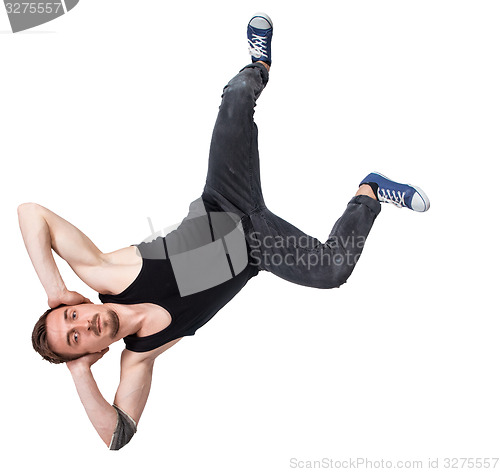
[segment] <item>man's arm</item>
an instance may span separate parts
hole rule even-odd
[[[74,361],[67,362],[67,366],[71,373],[79,396],[89,418],[102,440],[109,446],[116,424],[117,418],[117,414],[113,407],[104,398],[99,390],[91,371],[92,364],[102,357],[107,350],[97,353],[84,356]]]
[[[117,428],[119,418],[118,413],[113,406],[106,401],[100,392],[91,371],[91,365],[101,358],[108,349],[100,353],[88,355],[74,361],[68,362],[67,365],[71,373],[80,398],[90,420],[100,437],[109,448]],[[122,353],[120,383],[115,396],[114,405],[127,414],[137,424],[145,407],[150,390],[154,360],[149,358],[142,358],[125,349]]]
[[[70,305],[89,301],[77,293],[68,291],[58,269],[51,250],[53,250],[70,265],[77,275],[88,285],[96,291],[103,291],[107,289],[104,271],[94,269],[106,267],[106,256],[93,244],[91,240],[76,227],[43,206],[33,203],[25,203],[18,207],[19,224],[27,250],[36,272],[47,294],[50,308],[63,303]]]

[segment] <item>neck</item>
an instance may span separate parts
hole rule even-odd
[[[139,305],[127,305],[111,303],[106,303],[105,306],[115,312],[118,316],[120,325],[118,330],[117,339],[121,339],[127,336],[135,334],[142,328],[146,315],[144,308]]]

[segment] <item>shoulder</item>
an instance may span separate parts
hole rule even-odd
[[[121,358],[121,363],[122,369],[125,367],[132,367],[138,365],[152,365],[157,357],[164,352],[181,340],[183,338],[179,338],[169,342],[164,345],[150,351],[144,352],[136,352],[125,349],[123,350]]]
[[[124,349],[122,352],[120,361],[121,375],[122,378],[132,374],[138,371],[142,371],[152,369],[154,362],[155,358],[147,353],[139,353]]]
[[[119,266],[134,265],[138,265],[142,264],[142,258],[140,252],[136,246],[131,245],[102,255],[102,259],[105,264]]]
[[[138,276],[142,268],[143,260],[139,252],[135,246],[129,246],[110,253],[106,253],[102,255],[99,274],[101,282],[99,292],[106,295],[114,295],[122,293]]]

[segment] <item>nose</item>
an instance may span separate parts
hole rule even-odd
[[[90,331],[92,328],[92,323],[91,319],[87,319],[89,320],[83,320],[79,322],[76,324],[76,328],[77,328],[82,331]]]

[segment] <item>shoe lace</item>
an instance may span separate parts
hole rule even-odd
[[[379,186],[377,194],[378,193],[379,200],[383,202],[387,202],[395,204],[399,208],[407,206],[404,201],[405,192],[403,192],[381,188]]]
[[[249,43],[249,51],[251,55],[257,58],[263,57],[267,58],[267,42],[266,38],[258,35],[252,32],[252,39],[248,41]]]

